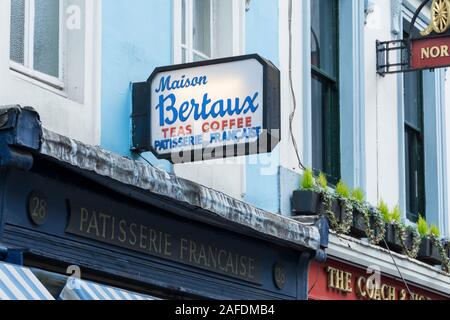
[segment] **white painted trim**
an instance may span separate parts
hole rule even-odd
[[[182,5],[181,0],[173,0],[173,56],[173,64],[180,63],[182,60],[182,51],[181,49],[182,45],[181,40],[182,42],[182,28],[181,24],[182,18]]]
[[[390,276],[397,279],[401,278],[388,251],[382,248],[364,242],[360,240],[345,236],[338,237],[334,234],[330,233],[330,244],[327,253],[329,258],[334,258],[365,268],[373,266],[378,266],[383,274]],[[427,288],[437,293],[447,295],[450,299],[450,277],[442,271],[421,262],[396,253],[392,253],[397,264],[405,280],[410,283],[422,288]]]
[[[66,55],[66,47],[67,47],[65,38],[67,40],[65,21],[65,10],[67,6],[66,1],[59,1],[59,25],[58,38],[59,36],[58,43],[58,77],[59,81],[63,84],[63,88],[67,82],[66,77],[65,70],[66,60],[67,62]]]
[[[30,54],[28,49],[30,46],[30,41],[32,44],[31,35],[33,34],[30,29],[32,24],[30,23],[31,19],[30,20],[31,15],[30,8],[30,0],[25,0],[25,13],[24,20],[25,18],[24,25],[24,49],[23,47],[24,53],[24,64],[22,65],[27,66],[32,65],[32,61],[33,57],[31,54],[31,62],[30,59]]]
[[[34,71],[29,70],[31,69],[26,68],[22,65],[12,61],[10,61],[10,70],[13,75],[19,79],[26,81],[34,85],[46,90],[54,93],[64,98],[68,98],[68,94],[64,91],[62,86],[63,84],[55,80],[56,79],[45,74]]]
[[[210,10],[210,33],[210,55],[211,57],[214,56],[214,47],[213,43],[214,39],[214,20],[215,16],[214,11],[214,7],[213,0],[209,0]],[[197,54],[198,50],[197,52],[194,52]],[[207,56],[205,55],[204,55],[205,57]]]
[[[448,188],[447,171],[448,169],[446,165],[448,157],[447,152],[447,134],[446,123],[445,84],[445,71],[441,69],[436,71],[436,104],[437,108],[436,115],[437,141],[436,145],[438,150],[437,168],[438,174],[437,178],[439,194],[438,202],[439,212],[438,211],[439,227],[443,236],[449,236],[449,231],[447,221],[449,214],[449,205],[447,197]]]
[[[185,0],[186,2],[186,37],[187,57],[187,61],[189,62],[193,61],[193,53],[191,49],[193,48],[193,4],[192,0]]]
[[[303,162],[305,166],[312,167],[313,160],[312,149],[312,99],[311,60],[311,4],[310,0],[302,0],[302,13],[303,21],[302,28],[303,50],[303,54],[302,58],[303,62],[303,68],[302,72],[304,81],[303,82],[303,132]]]
[[[215,48],[214,41],[220,41],[220,39],[214,39],[215,29],[214,31],[215,26],[214,22],[215,18],[221,12],[214,12],[214,1],[220,1],[218,0],[210,0],[211,16],[210,22],[211,46],[211,57],[198,51],[193,48],[193,35],[192,31],[193,27],[193,0],[186,0],[186,13],[187,11],[185,26],[181,26],[182,16],[182,0],[173,0],[173,57],[173,63],[176,64],[182,63],[182,48],[186,49],[186,58],[188,62],[192,62],[195,54],[205,59],[210,59],[221,55],[221,53],[214,52]],[[245,51],[245,47],[244,43],[245,39],[245,3],[240,0],[230,0],[231,8],[231,18],[232,28],[231,32],[232,40],[232,47],[231,49],[232,55],[241,55]],[[182,27],[186,28],[186,43],[182,44]]]
[[[88,38],[85,39],[86,45],[86,57],[89,53],[92,55],[93,77],[92,81],[93,85],[91,96],[93,108],[92,113],[94,117],[93,122],[95,126],[95,135],[94,140],[98,146],[101,144],[102,117],[102,46],[103,48],[102,39],[102,24],[103,26],[102,18],[103,0],[98,0],[94,1],[85,1],[87,7],[89,2],[92,9],[92,15],[89,20],[89,23],[86,22],[86,34],[89,27],[91,25],[92,35],[92,39],[88,40]],[[85,84],[89,83],[87,78],[90,73],[85,71],[85,78],[84,80]],[[86,19],[89,11],[86,7]],[[92,48],[88,49],[91,42]],[[85,70],[88,71],[85,63]],[[85,85],[85,93],[87,91]]]
[[[238,55],[242,55],[245,51],[245,2],[241,0],[232,0],[232,21],[233,33],[232,31],[233,37],[233,55],[237,56]]]
[[[298,174],[302,173],[296,156],[292,137],[289,131],[289,119],[294,107],[294,103],[290,85],[289,71],[291,67],[292,71],[292,83],[297,103],[292,125],[293,133],[302,162],[307,167],[311,167],[311,120],[310,116],[311,102],[311,96],[310,87],[311,81],[310,48],[310,26],[309,17],[310,13],[309,4],[310,0],[303,0],[299,2],[293,0],[292,11],[292,66],[289,65],[289,52],[290,48],[289,39],[289,0],[284,0],[279,2],[278,19],[278,37],[279,67],[281,74],[281,127],[287,129],[285,135],[280,144],[280,165],[285,168]]]
[[[203,53],[197,50],[193,49],[192,50],[188,50],[191,52],[192,56],[192,61],[194,56],[194,55],[198,56],[206,60],[211,58],[209,57]]]
[[[35,70],[32,70],[20,64],[13,61],[11,61],[10,64],[10,68],[18,73],[22,74],[23,75],[28,76],[33,79],[38,81],[42,81],[44,85],[47,85],[52,87],[61,91],[63,91],[64,87],[64,83],[59,79],[40,72]]]
[[[64,68],[64,56],[65,54],[63,46],[65,32],[64,23],[64,14],[65,2],[59,2],[59,10],[58,53],[58,77],[51,76],[34,69],[34,34],[35,28],[34,24],[35,20],[35,0],[26,0],[25,5],[24,50],[24,61],[23,65],[10,60],[10,68],[16,72],[24,76],[29,76],[34,84],[38,84],[38,81],[42,81],[44,88],[48,89],[52,88],[64,91],[65,87]],[[65,92],[59,94],[66,97]]]
[[[27,0],[25,5],[27,6],[26,12],[28,12],[26,16],[27,20],[26,24],[27,26],[27,33],[26,42],[24,47],[24,51],[26,54],[27,58],[26,60],[27,62],[24,66],[32,70],[34,65],[34,30],[35,8],[35,4],[34,0]]]

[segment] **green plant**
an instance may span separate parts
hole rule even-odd
[[[399,206],[397,205],[390,214],[390,217],[391,221],[400,224],[401,222],[401,212]]]
[[[396,232],[397,236],[400,240],[403,251],[404,254],[413,259],[417,258],[418,253],[420,249],[420,245],[422,241],[422,238],[414,227],[408,226],[400,222],[394,222]],[[408,247],[407,238],[409,234],[412,234],[412,241]]]
[[[326,177],[324,173],[320,173],[319,177],[317,178],[316,182],[319,188],[321,188],[323,190],[327,189],[328,185],[328,182]]]
[[[306,191],[310,191],[314,190],[315,184],[315,180],[313,172],[311,169],[306,169],[303,175],[303,177],[301,183],[301,189]]]
[[[368,204],[365,204],[362,206],[364,209],[365,231],[367,236],[371,243],[375,245],[379,244],[384,239],[385,235],[384,229],[385,225],[384,221],[380,213],[380,211],[374,208],[370,209]]]
[[[388,207],[386,203],[382,200],[379,202],[378,209],[381,215],[383,220],[387,223],[391,223],[392,222],[391,217],[391,215]]]
[[[432,237],[433,236],[437,238],[441,238],[439,237],[441,236],[439,228],[435,225],[431,225],[429,228],[429,233]]]
[[[440,254],[442,261],[442,270],[447,273],[450,273],[450,259],[447,254],[448,243],[446,244],[445,245],[445,241],[440,239],[440,232],[438,228],[434,225],[433,224],[430,228],[429,233],[430,233],[429,237],[433,244],[438,250]]]
[[[344,199],[349,199],[350,197],[350,190],[348,186],[342,181],[339,181],[339,182],[336,187],[336,194]]]
[[[338,234],[347,234],[350,232],[351,224],[353,220],[353,208],[352,204],[350,200],[350,189],[341,182],[339,183],[334,192],[328,189],[328,183],[325,175],[321,173],[316,181],[317,187],[319,190],[324,206],[324,211],[328,218],[330,223],[330,227]],[[343,208],[344,213],[344,217],[342,220],[342,222],[337,219],[332,209],[333,201],[335,201],[338,200]]]
[[[363,205],[365,201],[365,196],[363,190],[359,188],[352,190],[352,196],[351,194],[352,199],[358,203],[358,204]]]
[[[425,219],[421,216],[419,216],[419,219],[417,225],[417,230],[422,239],[428,236],[429,234],[428,225]]]

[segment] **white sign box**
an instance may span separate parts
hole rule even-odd
[[[133,102],[133,136],[134,142],[140,141],[145,143],[135,145],[136,149],[152,151],[157,157],[167,159],[173,162],[186,162],[271,151],[276,144],[268,132],[279,128],[279,71],[269,62],[256,55],[250,55],[167,67],[157,68],[150,77],[146,84],[137,84],[134,91]],[[138,127],[143,125],[142,116],[147,115],[148,129]],[[137,91],[146,90],[145,94]],[[149,138],[149,143],[144,142]]]

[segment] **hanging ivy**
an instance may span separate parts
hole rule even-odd
[[[440,255],[442,259],[442,268],[444,272],[449,273],[450,273],[450,259],[447,255],[447,252],[446,247],[440,239],[436,236],[432,234],[429,237],[433,244],[438,248]]]
[[[332,205],[334,198],[332,194],[326,190],[321,190],[321,197],[323,202],[324,210],[325,215],[327,216],[330,223],[331,228],[335,231],[338,232],[339,228],[339,223],[336,218],[333,211],[332,210]]]
[[[386,211],[383,217],[383,212],[378,209],[371,209],[368,203],[364,201],[364,197],[363,192],[359,189],[354,191],[360,191],[350,195],[347,185],[340,182],[336,188],[336,192],[329,191],[325,175],[321,174],[318,179],[314,179],[311,169],[307,175],[313,177],[309,179],[304,179],[312,190],[321,196],[323,214],[327,216],[330,223],[330,227],[339,235],[345,235],[350,233],[351,228],[353,221],[353,213],[355,209],[363,214],[365,223],[365,232],[370,242],[375,245],[379,244],[385,237],[385,219],[389,220],[394,224],[396,235],[399,238],[404,254],[413,259],[417,258],[423,237],[417,229],[405,226],[400,220],[400,211],[397,206],[393,213],[389,213],[386,205]],[[435,233],[428,235],[434,245],[438,248],[442,261],[442,268],[446,273],[450,273],[450,259],[447,255],[447,251],[450,246],[450,242],[444,244]],[[342,221],[338,221],[333,210],[333,201],[338,201],[341,206]],[[412,233],[411,245],[409,248],[407,236]]]
[[[350,233],[351,227],[353,220],[353,207],[351,201],[337,196],[324,189],[321,189],[321,197],[323,202],[324,208],[324,212],[328,218],[330,223],[331,228],[338,234],[342,234],[346,235]],[[333,201],[339,201],[342,208],[341,212],[343,215],[342,222],[338,221],[332,209],[333,205]]]
[[[353,221],[353,207],[351,201],[347,199],[339,197],[337,199],[340,203],[343,210],[343,212],[341,209],[341,214],[343,214],[341,226],[341,232],[344,234],[349,234],[350,232]]]
[[[372,244],[376,245],[383,241],[385,237],[385,224],[383,220],[381,215],[378,210],[371,211],[370,207],[366,204],[357,204],[357,209],[361,211],[363,214],[365,222],[365,232],[369,240]],[[374,220],[374,225],[372,225],[372,217]],[[371,228],[374,227],[374,229]]]
[[[396,234],[399,239],[400,239],[400,243],[402,247],[404,253],[409,257],[413,259],[417,258],[419,252],[422,239],[420,235],[417,231],[407,227],[403,224],[397,221],[393,221]],[[412,239],[411,248],[407,247],[407,238],[410,231],[412,235]]]

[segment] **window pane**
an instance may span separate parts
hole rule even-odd
[[[406,195],[407,215],[410,220],[414,222],[418,221],[418,216],[420,215],[425,217],[426,214],[425,209],[425,202],[424,175],[423,168],[424,170],[423,157],[423,145],[420,137],[415,130],[406,127],[405,134],[405,145],[406,167]]]
[[[405,179],[406,201],[406,205],[407,213],[411,213],[413,205],[411,205],[413,197],[414,192],[411,192],[411,184],[412,186],[411,174],[414,170],[411,166],[412,164],[410,160],[411,149],[410,146],[412,146],[412,141],[410,141],[410,135],[408,131],[409,130],[405,130],[405,136],[404,134],[405,142]],[[410,219],[413,217],[408,217],[408,218],[413,221],[417,221],[414,219]]]
[[[184,48],[182,48],[182,63],[186,63],[187,61],[187,50]]]
[[[423,133],[423,113],[422,72],[412,72],[404,74],[404,106],[405,128],[405,178],[407,216],[410,221],[417,222],[419,214],[425,217],[425,191],[424,168]]]
[[[323,108],[324,98],[326,99],[326,93],[324,97],[324,93],[324,88],[320,81],[315,77],[312,78],[312,144],[313,168],[317,170],[324,171],[323,154]]]
[[[311,54],[312,64],[325,72],[331,76],[336,77],[337,75],[337,57],[336,53],[337,49],[337,8],[335,0],[311,0],[311,39],[312,43],[311,46],[312,50]]]
[[[187,22],[186,15],[186,0],[182,0],[182,14],[181,12],[182,19],[181,23],[182,31],[182,44],[186,45],[186,20]]]
[[[194,50],[198,51],[209,57],[211,56],[211,0],[194,0],[193,15],[193,46]]]
[[[10,58],[11,60],[24,65],[24,37],[25,15],[25,0],[11,0],[11,21],[10,25],[11,29],[10,33]]]
[[[338,85],[337,81],[338,69],[337,63],[338,51],[337,41],[338,37],[337,0],[311,0],[311,43],[312,85],[312,163],[315,170],[324,172],[331,183],[336,184],[340,177],[340,123]]]
[[[421,81],[422,81],[420,72],[410,72],[404,74],[404,87],[405,119],[406,121],[417,128],[417,129],[422,130],[421,94],[419,92],[421,89]]]
[[[34,44],[34,69],[44,73],[55,77],[59,77],[59,0],[35,0],[35,21]]]
[[[313,74],[312,79],[312,153],[313,169],[320,171],[325,173],[332,184],[336,184],[340,177],[340,118],[338,105],[336,102],[337,93],[334,88],[334,84],[329,80]]]
[[[424,170],[425,166],[424,159],[423,130],[423,73],[420,71],[414,72],[404,73],[404,100],[405,136],[405,178],[406,200],[407,217],[410,221],[417,222],[419,215],[426,216],[425,195],[425,183]],[[405,33],[406,38],[409,35]]]
[[[193,55],[193,61],[196,62],[207,60],[205,58],[195,53]]]

